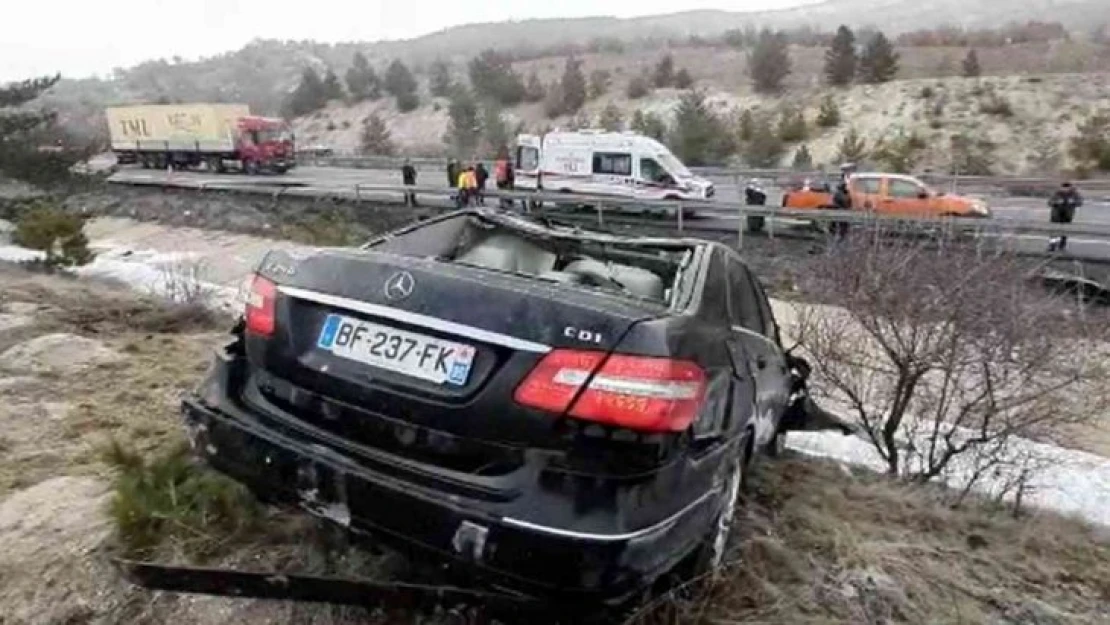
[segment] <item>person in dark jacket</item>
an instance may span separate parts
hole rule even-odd
[[[417,173],[415,168],[409,159],[405,159],[404,163],[401,169],[403,185],[408,186],[415,187],[417,183]],[[415,193],[411,191],[405,191],[405,206],[414,207],[418,206]]]
[[[457,201],[456,187],[458,182],[458,177],[461,172],[458,162],[453,158],[448,160],[447,169],[448,185],[451,190],[450,195],[451,199]]]
[[[1076,209],[1082,206],[1082,198],[1079,192],[1069,181],[1064,181],[1049,199],[1048,204],[1051,210],[1050,219],[1052,223],[1071,223],[1074,218]],[[1048,248],[1049,252],[1065,249],[1067,242],[1067,235],[1061,235],[1050,240]]]
[[[851,173],[854,169],[854,165],[850,165],[841,166],[841,175],[836,185],[832,195],[832,199],[833,207],[838,210],[852,210],[852,202],[849,182]],[[849,222],[832,222],[830,225],[832,233],[838,237],[842,237],[846,235],[849,229]]]
[[[477,186],[475,199],[477,204],[484,206],[484,194],[487,181],[489,177],[489,172],[483,162],[478,162],[474,168]]]

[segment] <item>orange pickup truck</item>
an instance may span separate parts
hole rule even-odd
[[[852,209],[870,211],[882,214],[939,217],[991,217],[991,211],[983,200],[936,192],[914,177],[896,174],[872,173],[857,173],[849,176],[848,185]],[[833,190],[804,183],[801,188],[783,194],[782,207],[795,209],[829,209],[834,207]]]

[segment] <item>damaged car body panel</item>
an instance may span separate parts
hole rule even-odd
[[[234,340],[220,353],[203,384],[182,406],[193,445],[213,467],[248,485],[264,499],[292,502],[357,532],[365,532],[474,569],[483,580],[535,595],[622,600],[708,548],[738,472],[756,448],[773,440],[789,397],[789,375],[765,297],[732,251],[706,241],[623,237],[555,226],[496,212],[469,209],[431,219],[372,240],[360,249],[330,249],[296,257],[276,250],[262,260]]]

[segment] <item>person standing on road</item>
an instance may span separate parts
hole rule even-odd
[[[479,161],[475,167],[474,171],[476,182],[476,190],[475,197],[477,205],[484,206],[486,184],[489,177],[489,173],[483,162]]]
[[[1049,200],[1048,204],[1051,210],[1050,219],[1052,223],[1062,223],[1067,224],[1073,221],[1076,209],[1082,206],[1082,198],[1078,191],[1069,181],[1065,181],[1054,193]],[[1067,235],[1060,235],[1049,240],[1048,252],[1063,251],[1067,243]]]
[[[458,177],[461,172],[458,162],[452,157],[448,162],[447,167],[448,187],[452,190],[451,193],[452,199],[458,202],[457,194],[454,191],[458,182]]]
[[[457,206],[461,208],[469,206],[474,199],[477,191],[477,181],[474,166],[468,166],[458,174],[458,193]]]
[[[410,159],[406,158],[401,169],[403,184],[408,187],[415,187],[417,183],[417,173]],[[418,205],[415,192],[406,190],[404,194],[405,205],[411,207],[417,207]]]

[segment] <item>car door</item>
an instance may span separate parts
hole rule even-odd
[[[785,349],[781,340],[780,330],[762,283],[753,276],[751,280],[759,306],[763,323],[763,335],[772,345],[770,357],[771,364],[767,369],[767,378],[763,381],[769,396],[768,402],[773,415],[775,429],[776,429],[790,401],[791,385],[791,375]]]
[[[727,257],[728,307],[732,333],[730,348],[736,366],[740,368],[742,363],[746,365],[755,383],[756,414],[755,418],[756,442],[761,445],[767,443],[774,436],[775,428],[784,408],[788,389],[783,383],[787,373],[785,358],[773,335],[768,337],[768,326],[765,322],[759,295],[749,271],[742,261],[731,252]]]
[[[676,186],[673,177],[653,158],[649,156],[643,156],[638,159],[638,174],[635,179],[634,185],[636,190],[636,196],[646,199],[661,199],[667,196],[668,191],[675,192]]]
[[[887,206],[883,212],[905,215],[923,215],[929,212],[929,203],[927,190],[921,185],[911,180],[891,177],[887,179],[886,194],[882,201]],[[926,198],[920,197],[924,193]]]
[[[853,205],[853,209],[860,209],[868,211],[881,211],[881,199],[884,191],[882,187],[883,179],[877,176],[860,176],[858,175],[852,178]]]

